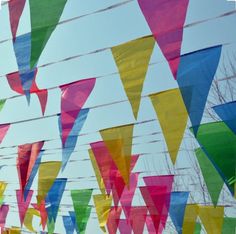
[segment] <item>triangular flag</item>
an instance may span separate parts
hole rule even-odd
[[[46,162],[42,162],[39,167],[38,180],[38,197],[37,201],[40,206],[41,201],[44,200],[47,194],[54,182],[60,170],[61,166],[61,162],[57,161],[50,161]]]
[[[26,0],[12,0],[8,2],[9,11],[9,15],[10,19],[11,29],[13,40],[14,42],[15,40],[17,31],[19,22],[25,5]]]
[[[2,181],[0,181],[0,207],[2,205],[4,198],[4,193],[7,186],[7,183],[6,183]]]
[[[79,231],[80,234],[84,234],[86,230],[87,223],[91,212],[91,206],[89,206],[89,204],[93,190],[94,189],[85,189],[81,190],[71,190],[71,195],[73,203],[74,209],[76,216],[76,221]]]
[[[46,204],[46,208],[48,217],[48,221],[50,222],[53,220],[55,224],[56,222],[57,215],[59,208],[63,193],[64,192],[67,180],[66,178],[57,178],[54,182],[47,195],[45,199]]]
[[[30,204],[33,193],[33,190],[30,190],[28,193],[28,197],[27,195],[26,201],[24,198],[21,190],[16,190],[17,203],[18,205],[19,214],[21,225],[23,225],[25,216],[28,209],[29,205]]]
[[[133,130],[134,124],[128,124],[130,125],[126,125],[107,129],[101,130],[100,133],[102,137],[104,142],[110,153],[112,158],[116,165],[126,184],[129,184],[130,170],[131,159],[132,143]]]
[[[224,217],[223,225],[222,230],[222,234],[235,234],[236,228],[236,218],[226,217]]]
[[[140,104],[141,96],[143,85],[148,67],[151,55],[154,47],[155,41],[152,36],[148,36],[131,41],[111,48],[112,53],[118,68],[122,82],[128,98],[131,104],[135,118],[137,118],[139,108]]]
[[[158,232],[156,232],[154,224],[153,219],[151,216],[147,216],[146,219],[146,224],[148,232],[148,234],[155,234]]]
[[[185,212],[183,226],[183,232],[181,233],[186,234],[193,233],[195,228],[196,220],[198,216],[199,210],[199,208],[197,204],[188,204],[185,209]]]
[[[150,96],[162,129],[166,142],[171,159],[174,165],[179,149],[180,145],[182,141],[188,118],[188,114],[187,112],[179,89],[174,89],[170,90],[151,95]]]
[[[192,234],[201,234],[201,230],[202,228],[200,223],[196,222],[194,230],[194,233]]]
[[[107,221],[111,206],[112,202],[112,196],[108,196],[103,194],[95,194],[97,195],[93,195],[93,198],[96,211],[99,223],[100,228],[101,228],[104,233],[106,232],[105,226],[106,226]]]
[[[232,101],[234,102],[231,102],[223,104],[216,106],[213,107],[214,110],[224,123],[236,134],[236,101]]]
[[[132,232],[132,228],[128,221],[129,220],[124,219],[120,219],[119,222],[118,226],[120,234],[131,234]]]
[[[6,100],[7,99],[1,99],[0,102],[0,112],[2,110],[5,104]]]
[[[205,229],[208,234],[214,234],[221,233],[222,229],[224,212],[224,207],[222,206],[212,207],[214,206],[199,206],[199,216],[201,220],[203,225],[204,225]]]
[[[62,170],[64,170],[67,164],[69,159],[75,148],[78,136],[87,118],[88,112],[89,114],[89,109],[81,109],[79,112],[77,117],[69,134],[65,142],[64,146],[62,150]],[[59,126],[60,132],[62,132],[61,121],[61,115],[59,118]]]
[[[66,233],[67,234],[72,234],[74,233],[74,229],[75,230],[77,234],[79,234],[79,232],[77,228],[76,221],[76,219],[75,212],[72,212],[70,211],[68,216],[63,216],[63,221]]]
[[[219,196],[221,192],[224,182],[217,171],[214,166],[205,153],[201,148],[199,148],[195,150],[195,153],[197,157],[198,162],[200,166],[204,180],[206,184],[213,203],[216,207],[218,200]]]
[[[208,123],[200,125],[199,130],[197,135],[197,139],[199,143],[223,179],[232,192],[233,194],[234,189],[236,174],[236,159],[235,155],[236,145],[236,135],[226,126],[224,122],[211,122],[213,123]]]
[[[189,194],[189,192],[172,192],[171,195],[171,199],[169,211],[172,221],[175,226],[178,233],[178,234],[182,234],[183,218],[184,220],[185,209],[187,202]]]
[[[35,216],[40,217],[40,214],[38,210],[37,212],[37,210],[33,208],[29,208],[26,213],[24,220],[24,224],[26,228],[32,232],[36,233],[37,232],[33,227],[33,217]]]
[[[39,211],[41,220],[41,224],[44,231],[45,228],[47,223],[47,214],[45,200],[40,199],[39,199],[38,195],[37,198],[38,202],[40,200],[40,204],[38,204],[39,202],[35,204],[32,204],[32,205],[35,209]]]
[[[177,75],[177,81],[184,101],[194,130],[194,134],[196,135],[201,121],[207,99],[210,88],[217,69],[220,58],[222,46],[216,46],[186,54],[181,56],[180,62]]]
[[[174,77],[176,78],[177,69],[179,64],[182,40],[183,36],[183,28],[185,21],[189,0],[168,1],[164,0],[138,0],[139,5],[144,16],[151,30],[153,35],[169,64]]]
[[[63,148],[65,145],[65,143],[72,129],[80,111],[93,89],[95,84],[96,79],[92,78],[92,79],[81,80],[76,82],[60,86],[61,92],[61,129],[62,133],[61,134]]]
[[[9,205],[6,205],[4,204],[0,206],[0,229],[1,233],[5,226],[6,220],[9,210]]]
[[[36,0],[29,0],[30,10],[31,28],[32,38],[31,47],[32,47],[30,63],[31,64],[31,68],[35,66],[36,65],[41,54],[51,35],[55,29],[59,21],[65,6],[67,0],[52,0],[48,1]]]
[[[120,207],[112,207],[110,210],[107,222],[107,226],[108,232],[110,234],[116,234],[117,232],[118,227],[121,213],[122,212],[122,208]]]
[[[7,124],[0,124],[0,144],[1,144],[7,132],[8,131],[11,124],[9,123]]]

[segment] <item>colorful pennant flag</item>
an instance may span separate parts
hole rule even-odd
[[[0,144],[1,144],[10,127],[11,124],[9,123],[5,124],[0,124]]]
[[[24,220],[24,224],[26,228],[30,231],[34,233],[38,233],[37,232],[33,227],[33,220],[34,216],[39,217],[40,217],[39,211],[35,210],[37,209],[32,208],[28,208],[28,209],[25,216]]]
[[[4,204],[0,206],[0,229],[1,233],[2,231],[5,227],[6,220],[9,210],[9,205],[6,205]]]
[[[79,233],[76,223],[76,219],[75,212],[72,212],[70,211],[68,216],[63,216],[63,221],[66,233],[67,234],[73,234],[74,232],[75,230],[77,234],[79,234]]]
[[[185,212],[183,226],[183,232],[181,233],[185,234],[194,233],[196,222],[197,216],[198,218],[199,208],[197,204],[188,204],[185,209]]]
[[[108,232],[110,234],[116,234],[117,232],[118,227],[121,213],[122,212],[122,208],[120,207],[112,207],[110,210],[107,222],[107,226]]]

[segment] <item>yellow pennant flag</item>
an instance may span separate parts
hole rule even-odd
[[[40,215],[39,211],[38,211],[33,208],[29,208],[27,211],[27,212],[24,219],[24,224],[26,228],[32,232],[38,233],[37,232],[33,227],[33,217],[35,216],[40,217]]]
[[[95,174],[100,190],[103,195],[107,194],[106,193],[104,182],[101,176],[101,174],[96,161],[93,151],[90,148],[89,150],[89,154],[90,158]]]
[[[40,164],[39,168],[38,181],[38,204],[40,204],[42,200],[46,197],[47,194],[54,182],[60,170],[61,166],[61,162],[57,161],[47,161],[49,162],[44,162]]]
[[[186,206],[185,211],[183,226],[183,229],[182,233],[185,234],[190,234],[194,233],[195,226],[196,220],[198,216],[199,208],[197,204],[190,204]]]
[[[106,233],[106,229],[105,226],[107,222],[108,217],[110,210],[112,202],[112,196],[110,196],[102,194],[96,194],[98,195],[93,195],[93,198],[96,211],[97,214],[100,227],[104,233]]]
[[[134,124],[128,124],[130,125],[126,125],[107,129],[101,130],[100,133],[105,144],[112,158],[125,182],[128,186],[129,183],[130,171],[131,156],[132,146],[132,142],[133,130]]]
[[[179,149],[187,123],[188,115],[185,105],[183,101],[181,93],[179,89],[173,89],[150,95],[150,97],[160,123],[166,142],[171,159],[174,165],[176,160]]]
[[[131,104],[135,118],[137,118],[138,111],[140,103],[142,89],[148,67],[151,55],[155,44],[155,39],[151,36],[147,36],[149,37],[144,37],[116,46],[111,49],[113,56],[119,71],[122,82],[128,98]]]
[[[8,184],[2,181],[0,181],[0,204],[2,204],[4,197],[4,193],[7,185]]]
[[[199,206],[199,216],[205,229],[208,234],[220,234],[222,230],[223,221],[224,215],[224,207],[222,206],[215,206],[217,207],[211,206]]]
[[[2,234],[21,234],[21,229],[17,227],[10,227],[12,228],[8,228],[2,232],[4,233]]]

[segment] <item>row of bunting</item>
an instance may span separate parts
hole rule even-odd
[[[167,219],[169,215],[178,233],[200,233],[202,227],[199,219],[207,233],[234,233],[236,222],[235,218],[224,217],[224,207],[217,205],[220,193],[225,183],[228,187],[231,193],[235,195],[236,169],[235,149],[236,145],[236,101],[212,107],[216,113],[223,121],[204,124],[201,123],[209,91],[219,63],[222,47],[219,45],[182,55],[180,54],[183,34],[183,29],[189,1],[185,0],[172,1],[162,0],[137,0],[140,8],[150,28],[152,35],[140,38],[111,48],[123,85],[132,108],[135,119],[137,119],[141,98],[142,89],[155,43],[157,43],[167,61],[179,88],[165,91],[149,95],[161,127],[172,163],[175,164],[189,117],[192,125],[191,130],[201,146],[195,152],[213,204],[209,206],[188,203],[189,191],[171,191],[175,175],[155,176],[143,177],[145,186],[138,187],[138,178],[140,173],[132,171],[140,155],[132,155],[132,142],[134,123],[126,125],[100,130],[102,141],[91,143],[89,153],[98,184],[101,193],[93,195],[93,201],[100,227],[103,232],[116,233],[118,229],[122,234],[131,233],[139,234],[143,233],[145,223],[149,233],[162,233],[166,226]],[[16,192],[20,223],[33,233],[35,231],[32,224],[35,216],[40,218],[43,231],[47,227],[47,232],[53,234],[63,193],[66,187],[67,178],[57,178],[59,172],[64,170],[75,147],[78,136],[85,122],[90,108],[82,108],[95,86],[96,78],[90,78],[57,87],[61,90],[61,111],[58,115],[58,121],[62,146],[62,160],[42,162],[44,141],[37,142],[18,146],[18,155],[16,161],[20,187]],[[31,23],[31,32],[20,36],[16,36],[19,21],[27,0],[12,0],[8,2],[13,44],[19,71],[5,75],[11,89],[21,95],[25,95],[29,104],[31,94],[34,93],[38,96],[43,116],[46,109],[48,90],[38,88],[36,82],[38,60],[46,44],[58,23],[67,0],[29,0]],[[71,197],[74,209],[62,217],[66,232],[70,234],[75,231],[80,234],[85,233],[88,220],[93,206],[90,205],[93,189],[71,190]],[[2,233],[20,233],[21,229],[16,227],[7,228],[5,225],[10,206],[4,203],[4,192],[7,186],[5,182],[0,183],[0,227]],[[131,206],[136,187],[141,193],[146,206]],[[38,177],[37,203],[30,203],[34,192],[31,187],[37,173]],[[0,143],[3,140],[12,123],[0,124]],[[125,215],[125,219],[120,218],[122,211]],[[6,100],[1,100],[2,109]]]

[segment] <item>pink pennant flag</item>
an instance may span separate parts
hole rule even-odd
[[[26,0],[9,0],[8,3],[10,19],[11,30],[12,32],[13,41],[15,41],[17,30],[20,18],[22,14],[25,4]]]
[[[41,200],[41,203],[39,204],[35,203],[37,204],[32,203],[32,205],[35,209],[39,211],[41,219],[41,224],[44,231],[47,223],[47,217],[48,219],[47,213],[45,200]]]
[[[95,78],[91,78],[91,79],[82,80],[72,83],[61,86],[60,85],[61,93],[61,119],[62,139],[62,143],[64,147],[67,138],[71,131],[75,121],[81,109],[92,91],[94,87],[96,79]]]
[[[29,206],[33,193],[33,190],[29,190],[26,200],[24,200],[24,198],[23,194],[21,190],[16,190],[16,194],[18,207],[20,220],[21,224],[22,225],[24,221],[25,215]]]
[[[3,228],[4,230],[7,215],[9,211],[9,205],[7,205],[3,204],[2,206],[1,204],[0,211],[0,228],[2,234]]]
[[[129,220],[124,219],[120,219],[119,222],[119,226],[118,224],[119,228],[120,234],[131,234],[132,232],[132,228],[128,221]]]
[[[116,234],[118,227],[121,213],[122,209],[121,207],[112,207],[110,210],[108,217],[107,224],[108,233],[111,234]]]
[[[6,75],[8,83],[11,89],[16,92],[23,95],[24,94],[24,90],[23,90],[20,78],[19,72],[13,72],[15,73],[11,73]]]
[[[153,220],[155,220],[156,220],[154,216],[154,219],[150,216],[147,216],[146,219],[146,224],[148,231],[149,234],[156,234],[157,233],[155,228]]]
[[[143,206],[138,206],[136,207],[130,207],[129,223],[130,223],[133,230],[133,233],[138,234],[143,234],[144,226],[146,221],[147,213],[147,207]]]
[[[10,122],[9,124],[1,124],[0,127],[0,145],[3,140],[10,126]]]
[[[150,28],[155,39],[163,53],[169,64],[175,80],[180,59],[181,47],[183,35],[183,29],[185,21],[189,0],[138,0],[139,5],[144,16]]]

